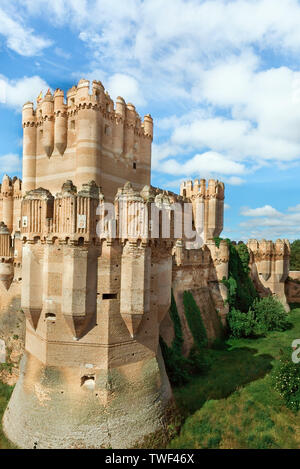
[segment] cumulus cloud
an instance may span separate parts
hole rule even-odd
[[[8,174],[9,176],[13,176],[19,172],[22,165],[20,156],[16,154],[7,154],[3,155],[0,155],[0,170],[1,168],[0,175],[4,176],[4,173]]]
[[[282,214],[276,210],[276,209],[269,205],[265,205],[265,206],[253,209],[249,208],[246,208],[242,209],[241,213],[243,216],[254,217],[266,217],[281,216]]]
[[[6,13],[4,9],[0,7],[0,36],[4,36],[6,40],[6,44],[8,48],[23,56],[34,56],[40,54],[42,50],[48,47],[52,44],[52,41],[44,38],[39,35],[35,34],[31,28],[26,26],[15,12]]]
[[[141,106],[145,104],[145,101],[142,93],[141,88],[138,82],[134,77],[124,74],[117,73],[109,77],[107,86],[111,95],[115,98],[120,95],[124,98],[126,102],[131,102],[138,106]]]
[[[20,79],[16,80],[10,80],[6,77],[0,74],[0,104],[10,107],[14,108],[19,111],[21,111],[22,106],[25,102],[30,101],[35,101],[41,90],[45,93],[49,87],[45,81],[38,76],[28,77],[24,77]]]
[[[240,226],[246,238],[252,237],[257,238],[265,238],[269,239],[284,238],[296,239],[299,235],[300,227],[300,203],[297,206],[288,208],[286,212],[281,212],[269,205],[252,209],[242,209],[241,214],[249,219],[240,223]]]
[[[169,159],[166,161],[162,161],[159,166],[160,171],[170,174],[192,176],[200,174],[204,177],[207,177],[214,174],[221,174],[225,175],[232,174],[238,174],[243,173],[245,169],[242,164],[232,161],[227,160],[223,155],[215,152],[207,152],[202,154],[197,154],[192,158],[181,163],[174,159]]]

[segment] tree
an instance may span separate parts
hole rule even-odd
[[[300,271],[300,239],[296,240],[291,244],[291,249],[290,266],[290,270]]]

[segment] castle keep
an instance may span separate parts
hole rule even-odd
[[[25,104],[23,110],[24,148],[23,161],[23,182],[5,176],[0,191],[0,301],[0,310],[4,310],[11,302],[20,300],[20,306],[26,317],[25,353],[21,363],[20,376],[4,416],[3,427],[8,437],[22,448],[72,448],[131,447],[146,436],[164,427],[169,409],[172,405],[172,393],[159,346],[159,335],[170,346],[174,337],[174,328],[169,313],[172,289],[183,327],[184,351],[187,355],[194,342],[184,314],[183,291],[191,291],[200,309],[209,340],[213,341],[220,333],[221,323],[226,324],[227,304],[227,290],[223,282],[228,276],[229,251],[225,240],[216,245],[214,238],[220,235],[223,228],[224,184],[214,180],[187,181],[181,185],[180,195],[151,187],[151,146],[153,135],[153,123],[150,115],[145,116],[143,123],[132,105],[117,97],[115,105],[100,83],[82,80],[67,93],[66,104],[62,90],[48,93],[35,109],[32,103]],[[263,294],[276,293],[286,305],[284,283],[288,274],[289,246],[287,241],[277,241],[275,245],[251,240],[248,245],[252,274]],[[187,218],[194,234],[194,238],[187,235],[183,224]],[[113,203],[114,217],[108,218],[106,203]],[[183,216],[186,204],[192,208]]]

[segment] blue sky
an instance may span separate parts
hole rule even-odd
[[[41,90],[61,88],[67,90],[81,78],[101,80],[113,99],[120,95],[135,104],[140,114],[151,113],[155,120],[152,184],[177,192],[182,179],[201,177],[221,179],[226,185],[226,206],[224,235],[236,240],[252,238],[299,238],[300,214],[299,180],[300,170],[300,2],[296,0],[70,0],[13,0],[9,2],[0,0],[0,174],[21,175],[22,132],[20,111],[24,102],[35,99]]]

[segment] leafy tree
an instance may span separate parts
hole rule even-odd
[[[291,244],[291,249],[290,266],[290,270],[300,271],[300,240],[296,240],[292,243]]]

